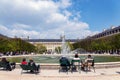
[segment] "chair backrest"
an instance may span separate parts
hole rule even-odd
[[[20,65],[20,67],[24,70],[31,70],[31,67],[28,65]]]
[[[2,62],[0,62],[0,67],[3,67]]]
[[[7,65],[8,64],[4,62],[0,62],[0,67],[6,67]]]
[[[62,61],[61,60],[60,65],[67,65],[68,64],[67,61]]]
[[[60,61],[60,65],[63,66],[70,66],[70,63],[68,59],[61,59]]]
[[[80,65],[81,60],[80,59],[76,60],[73,59],[71,62],[72,65]]]
[[[21,63],[20,67],[24,70],[37,70],[37,67],[36,66],[26,65],[22,65]]]
[[[94,59],[87,59],[87,62],[89,66],[94,66]]]

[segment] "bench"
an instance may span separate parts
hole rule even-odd
[[[39,70],[40,68],[37,69],[37,67],[28,65],[22,65],[21,63],[20,67],[22,68],[21,75],[23,72],[23,70],[28,72],[29,71],[33,71],[35,73],[39,73]]]
[[[0,68],[6,69],[7,66],[8,65],[2,62],[0,62]]]
[[[4,68],[2,69],[12,71],[11,65],[8,63],[0,62],[0,68]]]

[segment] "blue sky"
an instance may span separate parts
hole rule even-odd
[[[90,28],[90,30],[95,31],[95,30],[100,31],[101,31],[105,28],[108,28],[113,25],[113,26],[117,26],[120,25],[119,20],[120,22],[120,14],[119,16],[120,12],[120,4],[119,6],[120,0],[80,0],[82,1],[76,0],[78,2],[73,3],[76,5],[75,3],[77,3],[77,6],[75,7],[79,6],[81,8],[76,8],[76,11],[78,10],[81,11],[81,20],[87,22],[89,24]]]
[[[14,37],[15,36],[19,37],[24,38],[28,36],[31,38],[59,38],[61,34],[65,33],[67,39],[68,38],[84,38],[88,36],[93,35],[95,34],[103,31],[103,29],[108,29],[112,26],[119,26],[120,24],[120,0],[0,0],[0,33],[10,37]]]

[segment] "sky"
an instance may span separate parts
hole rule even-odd
[[[59,39],[61,35],[65,35],[67,39],[80,39],[85,38],[85,37],[94,35],[103,31],[103,29],[108,29],[112,26],[114,26],[116,27],[120,25],[120,0],[0,0],[0,33],[9,37],[14,37],[16,36],[22,38],[26,38],[29,36],[30,39],[51,39],[51,38],[55,39]]]

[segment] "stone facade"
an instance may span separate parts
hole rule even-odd
[[[104,31],[93,36],[90,38],[100,38],[104,37],[109,36],[120,33],[120,26],[116,27],[111,27],[111,29],[110,29],[105,30],[104,28]]]
[[[36,46],[37,44],[41,44],[47,48],[47,51],[51,51],[50,52],[54,51],[56,47],[61,47],[62,45],[62,39],[29,39],[28,41]],[[67,39],[66,42],[70,42],[71,44],[77,41],[77,39]]]

